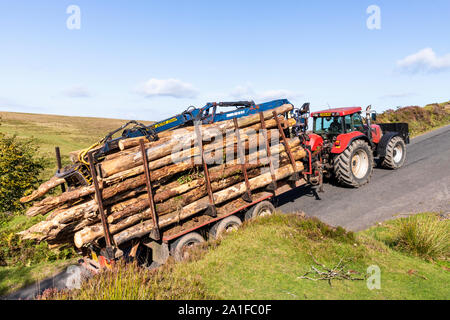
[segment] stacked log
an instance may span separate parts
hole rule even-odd
[[[296,167],[297,172],[303,170],[302,160],[306,155],[297,138],[279,140],[279,121],[286,128],[295,125],[295,120],[283,116],[292,110],[292,105],[285,105],[275,109],[279,115],[277,122],[271,110],[263,113],[263,124],[259,114],[240,118],[237,122],[241,141],[237,141],[234,121],[225,121],[201,126],[202,145],[197,144],[196,131],[193,126],[160,133],[158,141],[148,141],[145,137],[120,140],[118,151],[105,157],[97,166],[99,185],[109,231],[115,244],[119,245],[133,239],[142,237],[150,233],[156,225],[152,218],[152,211],[157,215],[158,225],[163,231],[175,227],[180,223],[202,214],[211,205],[203,164],[202,154],[211,163],[207,164],[208,176],[214,205],[225,210],[242,206],[241,196],[248,191],[242,170],[242,165],[237,156],[239,145],[243,148],[249,185],[251,192],[260,192],[275,179],[281,181],[293,174]],[[27,216],[46,215],[45,219],[20,233],[23,239],[32,239],[38,241],[46,241],[52,246],[69,243],[81,248],[105,238],[94,186],[90,185],[68,190],[58,195],[44,196],[51,190],[64,183],[64,179],[54,177],[42,185],[30,195],[21,199],[23,203],[34,202],[27,212]],[[151,181],[155,206],[150,206],[143,163],[147,164],[151,174]],[[266,156],[264,136],[273,141],[270,147],[271,159]],[[144,160],[139,147],[140,140],[145,140],[145,150],[148,160]],[[278,164],[273,172],[266,170],[269,161]],[[262,136],[261,130],[265,126],[268,131]],[[80,151],[74,151],[71,155],[78,155]],[[231,153],[232,159],[227,158]]]

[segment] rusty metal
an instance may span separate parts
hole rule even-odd
[[[273,191],[277,190],[277,185],[273,163],[270,147],[270,143],[269,143],[265,121],[263,112],[259,112],[260,119],[261,125],[262,130],[265,142],[266,150],[267,157],[269,161],[269,167],[271,175],[272,181],[266,188],[266,190]]]
[[[111,237],[109,230],[103,205],[103,198],[100,189],[97,176],[96,167],[95,169],[92,153],[92,151],[88,153],[88,158],[90,169],[95,190],[96,200],[97,202],[104,233],[106,244],[106,248],[105,257],[111,260],[115,258],[114,250],[112,246]]]
[[[285,150],[288,155],[290,161],[293,168],[294,173],[290,176],[288,180],[291,181],[296,181],[300,179],[300,176],[298,172],[296,163],[292,153],[292,151],[289,145],[289,143],[285,135],[283,128],[282,128],[280,119],[279,119],[277,111],[274,110],[273,113],[274,118],[276,121],[278,128],[278,129],[283,140],[283,143],[285,147]]]
[[[199,122],[195,122],[194,125],[197,141],[198,147],[200,151],[201,159],[203,167],[203,169],[205,177],[205,182],[209,199],[210,204],[209,205],[205,212],[205,214],[210,216],[213,217],[217,217],[217,210],[215,205],[214,198],[209,175],[208,167],[206,162],[204,153],[202,136],[199,124]]]
[[[323,185],[323,164],[322,159],[320,159],[319,166],[319,187],[318,192],[322,193],[324,192]]]
[[[146,182],[147,191],[149,199],[149,204],[154,225],[154,226],[149,236],[155,240],[160,240],[160,232],[158,220],[156,213],[156,209],[154,201],[152,186],[151,181],[151,176],[149,168],[149,164],[147,154],[145,148],[145,143],[143,139],[139,140],[142,157],[144,169],[144,173]]]
[[[62,166],[61,156],[60,153],[60,149],[59,147],[55,147],[56,160],[57,162],[58,173],[61,172]],[[61,184],[61,189],[63,193],[67,190],[66,189],[65,184]]]
[[[236,132],[236,136],[238,149],[238,153],[241,165],[241,168],[244,175],[245,182],[246,188],[246,192],[242,197],[243,200],[247,202],[252,202],[252,197],[250,185],[248,177],[246,156],[245,158],[244,150],[241,139],[239,127],[238,123],[237,118],[234,118],[233,120]]]

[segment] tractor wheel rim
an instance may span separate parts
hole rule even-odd
[[[369,161],[367,153],[362,150],[358,150],[353,156],[351,166],[352,164],[352,172],[354,176],[358,179],[362,179],[367,173],[369,166]]]
[[[403,149],[399,143],[394,149],[393,152],[393,159],[395,163],[399,163],[401,160],[403,156]]]

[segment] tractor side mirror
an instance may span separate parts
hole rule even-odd
[[[377,116],[376,112],[375,112],[371,114],[371,118],[373,122],[376,122],[377,118]]]

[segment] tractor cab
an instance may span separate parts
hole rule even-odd
[[[329,139],[342,134],[349,133],[357,131],[361,132],[365,131],[363,120],[361,116],[362,109],[359,107],[353,107],[351,108],[337,108],[324,111],[314,112],[311,114],[314,120],[313,133]]]

